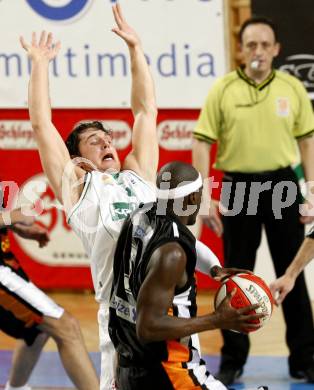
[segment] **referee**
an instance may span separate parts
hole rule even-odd
[[[314,182],[314,118],[311,104],[302,83],[292,76],[272,69],[272,62],[279,52],[276,29],[272,22],[264,18],[251,18],[244,23],[239,34],[244,66],[218,80],[209,93],[194,131],[193,163],[197,170],[207,179],[209,171],[209,152],[212,143],[219,143],[215,167],[224,171],[223,188],[221,201],[226,211],[220,220],[215,200],[211,202],[208,215],[202,218],[219,236],[223,233],[225,266],[243,268],[253,270],[257,251],[260,244],[262,228],[264,226],[277,277],[282,276],[297,252],[304,238],[304,224],[312,222],[314,217],[305,212],[299,213],[299,205],[303,202],[296,177],[290,165],[297,161],[297,144],[300,152],[306,180]],[[311,307],[303,273],[299,275],[292,291],[283,302],[284,317],[287,326],[286,339],[289,350],[289,369],[292,376],[314,382],[314,334]],[[224,342],[220,367],[217,377],[226,385],[233,383],[242,373],[249,351],[249,336],[222,330]],[[308,210],[312,188],[308,188],[308,194],[302,210]]]

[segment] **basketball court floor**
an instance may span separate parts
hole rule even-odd
[[[253,387],[259,385],[268,385],[269,390],[314,390],[314,384],[306,384],[299,380],[293,379],[289,376],[286,357],[288,352],[284,340],[284,324],[281,309],[276,309],[269,323],[262,329],[251,335],[251,354],[243,375],[232,388],[236,390]],[[94,300],[92,293],[87,292],[83,294],[71,293],[54,293],[49,295],[79,319],[88,349],[98,371],[100,366],[100,356],[98,352],[98,333],[96,316],[97,310],[97,304]],[[30,382],[34,390],[58,390],[73,389],[73,385],[67,377],[61,363],[54,343],[50,340],[46,346],[38,364],[33,373]],[[219,351],[221,344],[221,339],[219,331],[212,331],[201,334],[202,351],[210,372],[217,372],[219,360]],[[0,389],[2,389],[7,379],[14,345],[14,340],[0,333]],[[212,311],[212,292],[200,292],[198,302],[200,315]]]

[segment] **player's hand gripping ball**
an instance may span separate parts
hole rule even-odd
[[[269,288],[261,278],[253,274],[240,273],[224,279],[221,286],[217,291],[214,303],[216,309],[226,296],[229,293],[236,287],[236,293],[231,299],[231,306],[236,309],[244,307],[249,305],[260,304],[260,307],[247,314],[255,314],[263,313],[264,317],[253,321],[251,323],[260,324],[260,327],[264,326],[266,322],[270,319],[273,309],[273,298]],[[249,329],[249,333],[255,330]]]

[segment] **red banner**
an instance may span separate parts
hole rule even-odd
[[[39,249],[36,243],[12,237],[12,244],[13,250],[32,279],[41,288],[76,288],[80,289],[91,288],[92,284],[88,264],[88,260],[78,240],[66,222],[64,213],[55,206],[56,200],[52,190],[48,187],[42,191],[40,198],[45,204],[44,210],[38,222],[47,227],[52,239],[47,248]],[[19,189],[20,195],[33,180],[44,178],[38,153],[26,110],[0,110],[0,178],[2,182],[15,181],[17,186],[11,185],[6,191],[10,201]],[[172,160],[191,162],[191,149],[192,131],[198,115],[198,110],[160,110],[158,118],[158,133],[160,148],[160,166]],[[64,139],[77,122],[82,120],[99,119],[108,123],[109,127],[113,128],[115,144],[122,160],[130,150],[130,131],[133,121],[131,110],[114,109],[108,110],[60,110],[53,111],[53,121]],[[222,259],[222,242],[208,229],[203,226],[201,239]],[[199,288],[213,287],[213,282],[203,275],[199,275]],[[211,172],[218,181],[222,178],[218,171]],[[218,195],[218,190],[213,190],[214,197]]]

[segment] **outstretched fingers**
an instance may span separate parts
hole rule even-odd
[[[117,25],[120,29],[122,28],[123,20],[123,18],[121,18],[121,8],[119,4],[116,4],[112,6],[113,13],[115,21]]]
[[[36,32],[32,32],[32,36],[31,43],[32,46],[36,46],[37,44],[37,37]]]
[[[140,44],[140,40],[135,30],[130,26],[128,24],[123,17],[121,8],[119,4],[116,4],[112,6],[113,13],[116,24],[116,25],[112,30],[113,32],[124,40],[129,47],[135,47],[135,46]]]
[[[27,50],[31,47],[46,47],[50,48],[52,44],[53,38],[52,32],[47,35],[46,31],[42,31],[40,34],[39,40],[37,42],[37,36],[36,32],[32,32],[31,43],[29,44],[26,42],[23,36],[20,36],[20,42],[22,46],[25,50]]]
[[[60,41],[53,43],[53,35],[50,31],[48,34],[45,30],[40,33],[39,40],[35,32],[32,33],[31,43],[27,43],[23,36],[20,37],[20,42],[22,47],[27,51],[29,56],[32,60],[39,59],[46,59],[49,61],[56,57],[61,47]]]
[[[40,47],[45,46],[46,42],[46,35],[47,37],[46,31],[43,30],[40,35],[39,41],[38,44]]]
[[[53,35],[50,31],[47,35],[46,31],[42,31],[40,37],[40,39],[38,45],[43,48],[46,48],[50,50],[53,46],[54,48],[57,46],[58,43],[60,46],[60,42],[57,43],[57,44],[53,44]]]
[[[28,51],[30,46],[31,45],[27,44],[23,36],[20,36],[19,39],[20,43],[24,50]]]
[[[62,42],[58,41],[53,45],[53,51],[54,55],[57,55],[61,47],[61,43]]]
[[[126,23],[125,19],[123,15],[122,8],[120,4],[121,3],[117,3],[117,9],[119,17],[121,21],[121,23]]]
[[[51,48],[53,41],[53,34],[50,32],[49,32],[47,37],[46,44],[48,48]]]

